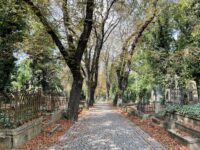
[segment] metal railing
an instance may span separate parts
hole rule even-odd
[[[179,104],[181,105],[186,104],[197,103],[198,101],[198,93],[196,89],[168,89],[165,96],[166,102],[166,103],[171,104]]]
[[[65,109],[67,104],[66,97],[62,97],[53,95],[43,95],[42,92],[13,92],[8,94],[4,93],[0,93],[0,128],[15,128],[21,125],[30,120],[37,118],[41,115],[41,112],[53,112],[53,111],[61,109]]]
[[[58,110],[62,110],[66,109],[67,105],[67,101],[66,97],[48,95],[41,95],[41,97],[40,110],[44,112],[44,111],[48,112],[52,112]]]
[[[155,103],[150,104],[141,102],[140,101],[137,105],[137,110],[144,113],[149,114],[156,112],[155,111]]]
[[[40,107],[40,93],[36,93],[20,92],[15,92],[13,93],[1,95],[0,100],[0,128],[13,128],[18,126],[30,120],[38,117],[39,113],[38,114]]]

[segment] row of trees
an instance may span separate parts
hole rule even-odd
[[[143,96],[147,92],[155,88],[158,90],[174,86],[174,75],[179,77],[179,84],[182,88],[186,87],[188,80],[194,79],[199,86],[199,31],[199,4],[198,0],[182,0],[178,1],[158,0],[133,0],[75,0],[71,1],[65,0],[11,0],[7,3],[1,0],[1,5],[0,21],[1,25],[0,36],[0,44],[1,48],[0,61],[0,92],[10,89],[18,90],[25,89],[35,89],[42,87],[43,91],[47,93],[50,91],[64,91],[70,87],[69,97],[68,114],[69,118],[73,120],[77,119],[82,90],[85,90],[88,106],[92,106],[94,102],[95,91],[102,94],[100,88],[105,87],[105,93],[108,99],[113,96],[115,106],[119,98],[123,100],[125,93],[132,93],[132,96],[139,95]],[[98,78],[100,74],[102,78]]]
[[[2,16],[1,18],[3,25],[7,19],[14,27],[13,28],[9,25],[5,23],[5,27],[12,28],[8,33],[3,33],[1,40],[6,40],[5,36],[20,37],[22,39],[12,40],[14,47],[9,49],[11,53],[8,53],[6,48],[1,48],[1,64],[2,62],[1,70],[2,75],[1,80],[2,84],[1,93],[7,89],[12,90],[33,89],[35,90],[41,86],[43,90],[46,93],[53,90],[63,90],[62,85],[61,78],[64,72],[67,73],[68,79],[72,80],[68,108],[68,115],[70,119],[76,120],[78,116],[79,102],[81,98],[83,79],[87,77],[88,105],[93,105],[94,101],[94,95],[97,84],[99,65],[99,59],[103,44],[108,38],[113,29],[114,29],[120,20],[114,17],[114,15],[112,21],[106,22],[109,20],[112,9],[117,0],[109,1],[96,1],[92,0],[82,1],[69,1],[65,0],[55,1],[46,1],[42,0],[38,1],[30,0],[22,0],[16,1],[12,0],[7,3],[2,1]],[[10,46],[9,39],[3,43],[1,43],[3,46],[4,43]],[[21,33],[22,35],[8,35],[14,33]],[[9,55],[10,59],[5,59],[4,55]],[[19,14],[19,19],[14,18],[10,21],[11,17],[18,17]],[[7,12],[9,9],[14,10],[13,15],[11,11]],[[64,66],[66,69],[68,71],[63,71]],[[6,68],[8,70],[5,74]],[[21,20],[24,21],[22,24]]]
[[[156,93],[160,92],[164,94],[164,90],[167,88],[173,89],[177,87],[182,91],[188,88],[190,82],[194,79],[198,93],[198,98],[200,98],[199,81],[200,77],[199,58],[200,54],[199,47],[199,8],[200,4],[199,1],[194,0],[194,1],[181,0],[176,2],[171,2],[163,1],[162,5],[158,2],[157,9],[156,18],[147,26],[138,42],[132,57],[128,58],[119,56],[127,61],[131,59],[130,67],[126,67],[124,62],[124,68],[126,68],[126,71],[119,70],[117,66],[115,70],[119,73],[123,73],[123,78],[119,79],[119,74],[118,77],[118,85],[116,85],[116,79],[110,81],[111,87],[111,92],[113,96],[114,100],[114,104],[116,105],[118,97],[114,94],[118,94],[125,102],[125,97],[124,93],[132,93],[132,98],[143,99],[145,98],[146,94],[151,92],[151,90],[155,90]],[[127,46],[129,50],[129,53],[131,53],[131,42],[124,41],[126,47]],[[137,37],[137,33],[141,30],[136,30],[134,37]],[[116,65],[117,59],[112,64]],[[110,74],[110,76],[115,77],[115,75]],[[120,87],[119,83],[123,83]],[[128,77],[129,73],[131,75]]]

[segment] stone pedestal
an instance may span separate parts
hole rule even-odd
[[[161,102],[159,101],[155,101],[155,113],[159,113],[161,110]]]

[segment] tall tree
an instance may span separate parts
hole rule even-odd
[[[12,1],[5,1],[1,0],[0,3],[0,53],[0,92],[5,91],[6,87],[10,85],[11,81],[11,74],[15,65],[16,58],[14,57],[14,53],[16,48],[16,44],[21,41],[23,40],[24,31],[26,26],[25,15],[26,13],[20,1],[10,0]]]
[[[138,28],[136,32],[131,33],[131,34],[125,41],[123,45],[121,54],[120,55],[120,59],[121,61],[118,66],[116,70],[118,82],[118,90],[113,101],[113,105],[116,105],[119,98],[123,100],[123,96],[128,84],[128,79],[131,68],[131,59],[136,46],[140,38],[145,30],[154,19],[156,17],[157,7],[158,0],[154,0],[153,5],[153,12],[151,16]],[[131,45],[129,45],[130,43],[131,40]],[[129,49],[130,46],[130,51]]]
[[[82,15],[81,13],[81,19],[82,17],[84,23],[82,25],[81,30],[83,30],[79,33],[76,33],[71,26],[70,22],[75,18],[71,18],[70,14],[70,6],[69,8],[70,1],[66,0],[62,0],[62,9],[65,32],[66,33],[68,46],[66,46],[62,42],[62,40],[56,31],[52,26],[49,21],[47,17],[42,13],[41,9],[36,3],[31,0],[24,0],[25,3],[29,5],[32,10],[39,19],[44,26],[47,32],[52,38],[56,45],[60,51],[66,62],[69,67],[73,77],[73,82],[68,105],[68,115],[69,119],[76,120],[77,120],[78,116],[79,103],[80,101],[82,86],[83,82],[83,78],[81,70],[81,62],[83,54],[87,46],[88,39],[89,39],[92,28],[93,21],[94,1],[95,0],[88,0],[82,5],[86,4],[86,9],[82,9],[86,12]],[[77,38],[74,36],[78,36],[77,41],[73,40]],[[78,5],[75,5],[75,9],[77,7],[78,10]]]
[[[55,45],[52,40],[45,31],[45,30],[41,24],[36,21],[36,17],[33,15],[29,13],[30,17],[29,22],[29,32],[26,37],[26,38],[21,45],[22,52],[26,54],[29,60],[31,60],[30,67],[32,74],[30,85],[33,89],[37,89],[38,87],[42,87],[43,92],[45,93],[62,91],[60,76],[61,67],[63,67],[59,64],[63,62],[63,60],[59,52],[56,48]]]
[[[97,5],[99,5],[100,6],[96,8],[95,15],[94,34],[95,40],[95,44],[92,44],[92,47],[89,47],[85,54],[85,62],[87,77],[88,97],[88,104],[89,106],[93,106],[94,100],[95,91],[97,86],[98,81],[99,65],[99,60],[103,45],[108,38],[111,33],[115,28],[119,22],[119,19],[114,19],[115,17],[113,13],[112,16],[112,20],[110,14],[113,6],[117,1],[118,0],[113,0],[109,2],[110,1],[106,1],[102,0],[104,1],[97,1]],[[93,51],[93,56],[92,53],[92,49]],[[102,13],[101,14],[101,15],[98,14]],[[111,21],[108,20],[110,19]],[[105,4],[106,2],[106,6]]]
[[[108,50],[107,49],[105,56],[105,61],[104,59],[105,66],[106,80],[106,99],[109,100],[110,96],[110,82],[109,67],[109,63],[110,55]]]

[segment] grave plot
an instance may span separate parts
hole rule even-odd
[[[7,94],[1,94],[0,101],[0,147],[7,148],[14,148],[18,147],[27,141],[33,138],[41,133],[42,129],[46,127],[52,123],[54,123],[59,120],[62,116],[62,111],[66,106],[66,98],[64,97],[48,95],[44,95],[40,92],[32,93],[34,92],[14,92]]]

